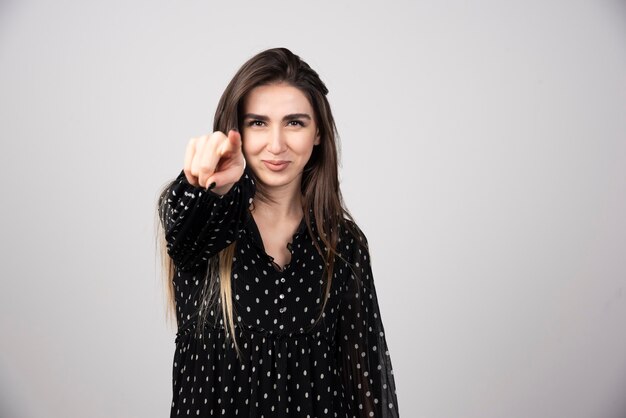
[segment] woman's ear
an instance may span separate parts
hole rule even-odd
[[[320,139],[319,128],[316,132],[316,135],[314,141],[314,145],[319,145],[320,143]]]

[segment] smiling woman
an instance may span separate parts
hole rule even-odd
[[[243,144],[243,151],[246,161],[262,183],[286,196],[299,198],[299,191],[302,180],[302,172],[313,151],[313,147],[319,145],[320,137],[317,125],[311,116],[313,112],[312,107],[305,95],[297,88],[285,82],[254,87],[246,96],[243,102],[243,136],[245,140]],[[297,217],[301,216],[301,202],[297,199],[287,205]],[[274,175],[278,171],[281,175]],[[278,217],[283,215],[277,212]]]
[[[191,138],[187,146],[183,170],[161,192],[158,202],[167,285],[178,328],[174,360],[171,416],[326,417],[397,417],[399,412],[392,367],[375,289],[367,239],[344,205],[339,186],[336,129],[324,84],[306,63],[286,48],[275,48],[261,52],[246,62],[228,85],[217,107],[213,134]]]

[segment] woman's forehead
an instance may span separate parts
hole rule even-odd
[[[249,113],[260,114],[272,117],[281,117],[286,114],[297,113],[312,113],[312,108],[308,99],[300,89],[284,83],[279,84],[263,85],[254,88],[245,96],[243,106],[244,114]]]

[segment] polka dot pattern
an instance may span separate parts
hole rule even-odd
[[[340,238],[337,249],[346,261],[336,258],[332,286],[321,320],[317,322],[325,292],[324,261],[314,246],[314,238],[324,250],[322,240],[310,236],[303,218],[287,247],[292,254],[289,263],[281,268],[265,251],[258,228],[248,209],[256,189],[247,166],[242,176],[225,195],[220,195],[189,184],[182,171],[167,190],[160,215],[166,232],[167,250],[175,265],[174,284],[178,328],[173,366],[173,396],[170,416],[281,417],[398,417],[398,405],[392,367],[376,295],[368,250],[344,228],[339,228]],[[231,280],[237,340],[242,358],[237,358],[233,342],[225,337],[220,305],[208,312],[208,322],[201,331],[197,329],[197,312],[210,258],[233,242],[236,243]],[[318,233],[313,220],[312,231]]]

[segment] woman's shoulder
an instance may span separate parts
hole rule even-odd
[[[356,253],[361,253],[363,250],[368,251],[368,243],[366,235],[353,218],[344,217],[340,227],[340,241],[342,249],[345,251],[347,256],[352,259]]]
[[[342,237],[350,237],[360,240],[358,241],[363,241],[367,242],[366,236],[362,229],[359,226],[354,219],[350,218],[351,217],[344,216],[343,221],[340,228]]]

